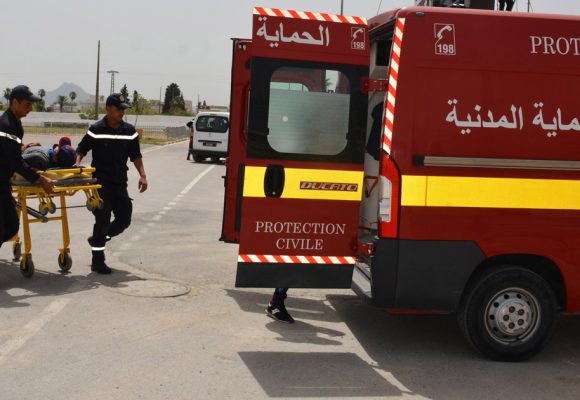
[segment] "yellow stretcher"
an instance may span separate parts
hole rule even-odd
[[[70,241],[67,212],[66,196],[72,196],[82,190],[86,196],[86,208],[90,211],[102,208],[103,202],[97,190],[101,187],[91,175],[96,169],[80,167],[65,169],[50,169],[39,173],[53,179],[55,186],[53,194],[47,194],[39,184],[31,184],[18,174],[14,175],[11,181],[13,193],[16,199],[19,218],[21,218],[24,238],[24,252],[22,252],[22,244],[19,234],[12,238],[14,242],[13,249],[14,261],[20,260],[21,273],[26,277],[31,277],[34,273],[34,266],[31,253],[32,244],[29,225],[32,223],[54,221],[61,221],[63,245],[59,250],[58,264],[62,272],[68,272],[72,266],[72,260],[69,247]],[[37,198],[39,202],[38,210],[28,207],[27,200]],[[57,209],[54,200],[58,197],[60,201],[60,215],[47,217],[47,213],[54,214]]]

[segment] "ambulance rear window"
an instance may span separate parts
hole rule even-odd
[[[273,149],[281,153],[317,154],[322,155],[335,155],[341,153],[347,145],[346,133],[348,129],[348,121],[350,102],[350,98],[348,90],[348,78],[343,74],[335,70],[292,68],[280,68],[273,73],[270,85],[269,98],[268,125],[269,129],[268,142]]]
[[[334,162],[362,162],[364,154],[365,128],[368,102],[366,94],[361,92],[360,87],[361,78],[368,75],[368,67],[329,63],[260,58],[253,58],[250,95],[250,106],[248,122],[248,139],[247,156],[260,158]]]

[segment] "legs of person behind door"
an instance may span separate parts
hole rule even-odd
[[[288,323],[294,323],[294,320],[288,312],[285,307],[284,302],[287,296],[288,288],[276,288],[270,301],[266,311],[267,315],[272,318],[278,321]]]
[[[9,188],[8,189],[0,188],[0,248],[3,243],[9,240],[18,233],[19,227],[19,219],[16,210],[15,203]]]
[[[99,192],[104,204],[103,208],[94,211],[95,221],[93,229],[93,234],[89,241],[92,248],[92,262],[91,267],[92,271],[104,274],[108,274],[112,271],[105,262],[105,244],[110,238],[118,235],[124,231],[131,223],[132,208],[131,200],[128,195],[127,189],[125,185],[116,186],[112,185],[103,185]],[[112,213],[114,216],[114,222],[110,222]]]

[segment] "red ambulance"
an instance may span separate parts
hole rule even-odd
[[[441,8],[410,7],[381,14],[368,21],[362,18],[262,8],[254,8],[252,40],[233,40],[230,141],[228,153],[222,241],[240,243],[236,282],[237,287],[351,288],[372,304],[389,309],[457,313],[460,326],[468,341],[482,354],[495,360],[518,361],[536,355],[550,340],[558,312],[580,312],[580,17]]]

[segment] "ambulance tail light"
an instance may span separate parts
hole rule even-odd
[[[379,226],[379,236],[383,238],[396,238],[398,235],[399,190],[400,182],[399,174],[395,164],[389,156],[383,153],[381,162],[379,182],[380,188],[380,194],[378,214]]]

